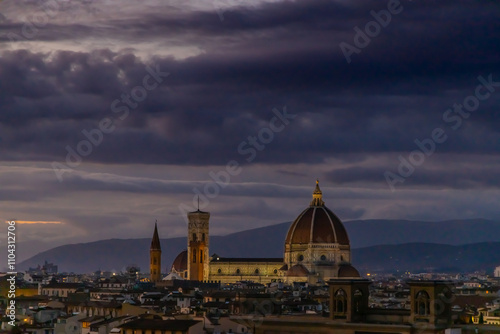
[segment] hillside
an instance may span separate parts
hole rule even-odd
[[[376,270],[389,271],[393,268],[401,270],[442,270],[447,269],[452,271],[491,270],[495,266],[500,265],[500,225],[497,221],[479,220],[428,222],[384,220],[351,221],[344,223],[349,234],[353,251],[353,263],[364,271],[372,271]],[[93,242],[60,246],[38,254],[19,264],[17,268],[24,269],[42,263],[46,260],[58,264],[61,271],[88,272],[98,269],[120,271],[130,264],[138,264],[143,270],[148,271],[150,239],[112,239]],[[239,232],[224,236],[213,236],[210,240],[210,254],[216,253],[222,256],[241,257],[282,257],[283,242],[290,223],[283,223],[275,225]],[[186,247],[186,238],[161,239],[163,269],[169,268],[176,255]]]
[[[385,245],[354,249],[352,253],[353,259],[353,263],[360,272],[404,272],[408,271],[413,272],[465,272],[484,271],[488,273],[492,273],[495,267],[500,265],[500,242],[491,242],[487,243],[476,243],[457,246],[426,243],[412,243],[397,245]]]

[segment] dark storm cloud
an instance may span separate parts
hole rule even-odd
[[[100,119],[114,116],[110,109],[111,102],[141,83],[148,65],[156,65],[172,74],[122,121],[116,120],[117,130],[107,136],[85,161],[127,163],[224,164],[233,158],[242,163],[248,158],[237,153],[237,146],[250,135],[256,135],[272,116],[271,108],[287,105],[289,112],[299,116],[282,132],[275,134],[275,140],[256,157],[259,162],[321,162],[325,157],[344,152],[384,152],[412,150],[413,139],[427,137],[433,128],[445,125],[441,119],[443,112],[472,93],[477,84],[477,76],[491,74],[499,82],[500,26],[498,4],[476,4],[465,1],[444,1],[429,3],[402,2],[404,9],[359,55],[353,55],[353,63],[347,64],[338,45],[342,41],[353,44],[354,26],[362,27],[372,19],[369,12],[383,9],[385,4],[377,1],[346,3],[327,1],[289,1],[262,5],[252,8],[239,7],[225,10],[223,23],[213,11],[137,14],[122,20],[114,18],[109,20],[106,27],[92,28],[84,23],[48,24],[35,38],[40,41],[63,41],[89,38],[97,34],[108,40],[133,43],[146,39],[157,41],[164,38],[168,45],[194,45],[204,50],[200,54],[182,59],[155,56],[147,60],[138,56],[136,50],[111,51],[106,49],[85,52],[55,51],[51,53],[20,51],[4,52],[0,60],[0,119],[3,136],[1,151],[5,159],[64,160],[66,144],[74,147],[83,138],[81,130],[96,127]],[[444,152],[497,152],[499,148],[498,133],[499,118],[498,95],[492,95],[440,149]],[[20,29],[20,25],[4,24],[0,28],[5,31]]]
[[[498,168],[499,162],[497,156],[482,155],[474,155],[455,156],[444,155],[438,156],[430,156],[426,162],[421,166],[416,167],[414,172],[405,181],[405,186],[422,187],[429,189],[441,189],[445,188],[460,189],[496,189],[500,188],[500,171]],[[325,176],[327,180],[338,185],[349,186],[361,185],[366,186],[370,184],[380,184],[386,186],[383,176],[387,168],[388,164],[381,164],[378,166],[360,166],[345,168],[341,168],[328,172]],[[395,158],[393,166],[388,170],[396,171],[400,162]]]
[[[13,34],[21,35],[31,15],[39,13],[42,0],[22,1],[3,0],[0,6],[0,97],[0,198],[7,216],[29,221],[61,221],[60,226],[33,224],[23,238],[34,253],[43,241],[44,247],[107,238],[150,237],[150,226],[156,219],[169,225],[170,236],[185,236],[185,214],[179,210],[180,203],[194,209],[197,201],[194,189],[202,190],[212,181],[209,173],[222,171],[229,160],[236,160],[244,170],[208,202],[206,210],[212,212],[211,228],[217,234],[292,220],[309,204],[315,178],[319,178],[326,204],[342,219],[390,218],[435,220],[461,218],[498,217],[500,126],[500,86],[455,131],[442,119],[445,111],[474,93],[480,75],[500,82],[500,7],[495,2],[447,1],[402,1],[403,10],[347,64],[339,43],[354,44],[355,27],[362,29],[373,18],[369,11],[386,9],[387,1],[284,1],[215,9],[211,3],[192,1],[157,5],[160,1],[112,0],[70,1],[30,37],[11,42]],[[449,139],[436,147],[436,152],[392,193],[382,176],[386,170],[397,171],[399,155],[406,157],[417,148],[413,140],[428,138],[436,127],[444,128]],[[85,137],[81,131],[95,129],[105,117],[113,118],[115,127],[88,156],[59,182],[50,166],[53,161],[65,163],[67,145],[74,149]],[[247,165],[248,154],[238,154],[238,146],[270,125],[274,107],[281,111],[286,104],[288,112],[297,116]],[[149,66],[171,74],[123,119],[111,109],[112,102],[142,84]]]
[[[50,193],[67,192],[106,192],[115,193],[120,192],[134,194],[193,194],[193,188],[202,189],[207,183],[214,183],[213,179],[205,182],[187,181],[165,180],[152,178],[138,177],[131,177],[102,173],[83,173],[73,172],[65,177],[65,181],[61,183],[54,179],[50,171],[46,171],[39,174],[37,178],[34,177],[30,182],[46,191],[50,189]],[[242,183],[233,182],[224,187],[224,195],[229,196],[247,197],[288,198],[302,198],[310,192],[310,187],[300,187],[261,182],[257,183],[246,182]],[[11,174],[10,178],[14,180],[14,183],[18,183],[22,175],[18,174]],[[0,190],[0,197],[2,193]]]

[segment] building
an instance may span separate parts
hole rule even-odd
[[[468,334],[477,333],[477,326],[454,324],[452,305],[455,299],[452,282],[435,280],[431,281],[409,281],[411,309],[398,309],[372,308],[368,306],[370,280],[358,278],[354,279],[335,278],[329,281],[329,306],[330,314],[328,318],[317,315],[303,316],[271,315],[261,316],[254,314],[249,317],[239,317],[240,321],[247,324],[252,321],[256,325],[253,333],[280,334],[319,333],[361,334],[392,333],[407,334],[418,333],[427,334],[450,333],[457,333]],[[481,333],[499,333],[498,328],[481,328]],[[233,320],[238,321],[238,317],[232,317]]]
[[[312,195],[312,201],[298,216],[291,225],[284,241],[284,253],[283,258],[239,258],[225,257],[214,254],[209,257],[209,223],[210,213],[198,210],[188,213],[188,239],[187,250],[182,251],[176,258],[172,264],[171,271],[177,275],[191,280],[227,283],[233,283],[237,281],[253,281],[262,283],[277,282],[308,282],[314,284],[324,282],[336,277],[351,278],[359,277],[358,271],[350,265],[351,258],[350,243],[346,230],[341,221],[330,209],[326,207],[318,180]]]
[[[200,322],[199,321],[193,320],[163,320],[154,318],[156,319],[139,319],[131,321],[119,326],[122,334],[154,333],[174,334],[175,333],[191,333],[190,328]]]
[[[188,277],[187,262],[187,258],[188,254],[187,250],[185,250],[180,253],[177,256],[174,260],[172,265],[170,269],[170,273],[177,277],[187,279]]]
[[[494,277],[500,278],[500,266],[498,266],[497,268],[496,266],[494,273]]]
[[[38,265],[37,267],[33,268],[30,267],[27,271],[29,274],[40,275],[50,275],[57,274],[58,272],[58,266],[53,263],[50,263],[45,260],[43,265],[42,266]]]
[[[150,248],[150,280],[153,282],[159,282],[161,279],[161,248],[160,241],[157,228],[157,224],[155,222],[155,227],[153,236]]]
[[[209,223],[210,213],[201,211],[198,209],[197,211],[188,213],[188,233],[187,264],[187,277],[190,280],[205,281],[209,278],[209,264],[210,260],[209,255]]]
[[[46,296],[59,298],[61,300],[66,300],[70,294],[72,294],[80,290],[84,290],[84,285],[81,283],[51,283],[46,285],[41,288],[41,295]]]

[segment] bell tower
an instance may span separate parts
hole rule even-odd
[[[160,241],[157,228],[157,224],[155,222],[155,227],[150,249],[150,280],[153,282],[157,282],[161,280],[161,248]]]
[[[196,211],[188,213],[188,252],[187,256],[188,258],[187,263],[188,279],[191,280],[204,281],[208,280],[209,272],[209,223],[210,213],[201,211],[199,209]]]

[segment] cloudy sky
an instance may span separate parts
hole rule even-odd
[[[200,193],[200,208],[211,212],[211,233],[221,234],[293,220],[309,203],[315,180],[319,179],[327,205],[343,220],[380,218],[430,220],[481,218],[498,220],[500,213],[500,5],[494,1],[386,1],[346,0],[260,1],[212,0],[203,1],[73,0],[5,0],[0,2],[0,204],[3,220],[16,219],[20,259],[54,246],[110,238],[150,237],[157,218],[162,238],[185,235],[185,211],[193,208]],[[0,234],[5,238],[6,224]]]

